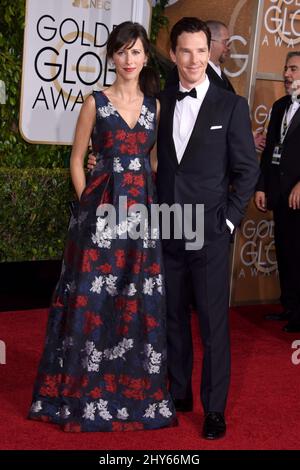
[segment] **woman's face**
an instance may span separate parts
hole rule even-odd
[[[124,45],[117,51],[113,55],[113,59],[115,64],[116,74],[121,77],[125,80],[137,80],[141,71],[143,67],[147,61],[147,57],[144,50],[143,43],[139,37],[133,45],[129,44]]]

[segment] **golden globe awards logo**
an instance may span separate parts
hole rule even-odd
[[[278,47],[285,45],[288,47],[294,47],[300,43],[300,0],[269,0],[270,5],[267,9],[264,15],[264,25],[266,33],[262,38],[262,46],[273,46]]]
[[[106,75],[114,70],[109,68],[105,48],[110,30],[105,23],[96,21],[92,26],[84,20],[79,21],[69,17],[59,21],[50,15],[43,15],[38,20],[36,30],[39,39],[44,47],[40,47],[35,56],[34,63],[34,71],[43,84],[40,88],[33,103],[32,110],[37,106],[55,110],[58,105],[62,106],[66,110],[73,111],[76,105],[81,105],[84,101],[85,95],[80,87],[93,87],[101,80],[104,86],[109,85]],[[87,30],[89,25],[91,31]]]
[[[94,90],[99,90],[112,84],[115,79],[115,71],[106,58],[106,47],[109,34],[116,25],[126,20],[136,21],[148,27],[151,14],[151,4],[149,0],[70,0],[26,0],[26,12],[22,69],[22,84],[19,127],[22,136],[27,142],[36,143],[72,144],[77,118],[84,99]],[[3,101],[3,91],[0,99]]]
[[[239,34],[235,34],[230,37],[229,44],[231,50],[230,57],[233,61],[234,66],[229,67],[228,65],[224,67],[224,72],[231,78],[240,77],[246,70],[248,65],[249,57],[248,51],[249,47],[247,39],[243,36]],[[243,9],[247,6],[247,2],[244,0],[238,0],[231,14],[230,20],[228,24],[229,31],[235,31],[239,22],[240,18],[243,17]]]
[[[269,276],[274,273],[278,276],[275,250],[274,233],[274,222],[271,220],[263,220],[257,221],[249,219],[243,223],[241,231],[243,239],[243,243],[240,250],[240,258],[242,266],[238,274],[238,278],[246,278],[248,273],[251,277],[256,277],[259,275]]]
[[[271,112],[272,108],[268,108],[265,103],[259,103],[255,108],[253,114],[255,126],[255,130],[258,132],[264,132],[266,133],[268,126]]]

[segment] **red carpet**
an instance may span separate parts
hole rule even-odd
[[[86,450],[90,449],[105,450],[117,449],[137,450],[142,449],[155,450],[252,449],[299,449],[300,419],[300,365],[293,365],[291,361],[291,345],[294,339],[300,340],[300,334],[288,334],[281,331],[282,322],[272,322],[264,320],[264,314],[274,311],[279,306],[251,306],[231,309],[232,357],[232,373],[231,386],[226,416],[228,425],[227,435],[224,439],[212,442],[203,440],[200,435],[203,419],[199,400],[196,400],[195,412],[179,415],[179,427],[155,431],[116,433],[97,433],[75,434],[64,433],[55,426],[26,420],[26,416],[31,398],[32,387],[44,338],[47,314],[45,310],[0,313],[0,339],[6,343],[6,365],[0,365],[0,449],[67,449]],[[201,356],[197,324],[194,320],[195,346],[195,377],[199,377]],[[194,383],[196,398],[199,385],[199,379]]]

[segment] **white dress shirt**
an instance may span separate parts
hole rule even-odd
[[[219,76],[222,80],[223,79],[222,76],[222,71],[220,66],[214,64],[213,62],[209,61],[208,62],[209,64],[213,69]]]
[[[298,110],[300,106],[300,104],[297,100],[293,100],[291,105],[290,106],[285,112],[282,122],[281,127],[281,140],[283,141],[286,135],[288,129],[295,114]],[[284,122],[287,126],[287,128],[285,134],[284,131]]]
[[[209,87],[209,78],[206,76],[204,81],[196,87],[197,98],[195,98],[188,96],[181,100],[176,102],[173,121],[173,138],[175,146],[178,163],[180,163],[184,153],[194,127],[201,106]],[[190,91],[186,89],[179,82],[179,90],[183,92]]]
[[[181,100],[176,102],[173,121],[173,137],[178,163],[180,164],[182,158],[192,133],[199,112],[203,101],[208,90],[210,82],[206,74],[205,80],[202,83],[195,87],[197,94],[197,98],[187,96]],[[234,227],[233,223],[227,219],[226,220],[227,226],[232,234]],[[190,91],[182,86],[179,81],[179,91],[186,92]]]

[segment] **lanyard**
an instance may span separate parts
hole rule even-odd
[[[286,136],[288,130],[291,123],[292,119],[289,120],[289,124],[287,120],[288,112],[292,103],[289,103],[286,108],[283,120],[281,129],[281,133],[280,144],[282,144]]]

